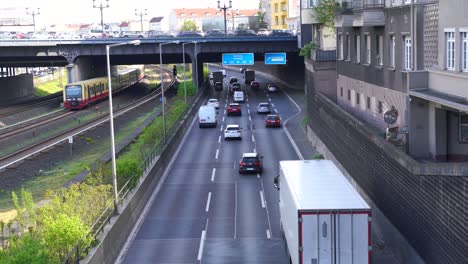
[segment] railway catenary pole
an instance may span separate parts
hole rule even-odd
[[[223,10],[224,14],[224,29],[226,37],[227,35],[227,28],[226,11],[231,8],[232,8],[232,0],[229,0],[229,6],[226,6],[225,2],[224,4],[223,2],[223,7],[221,7],[220,0],[217,1],[218,7],[218,9]]]
[[[171,41],[173,42],[169,42],[159,43],[160,63],[160,80],[162,104],[163,125],[163,144],[167,143],[166,142],[166,125],[165,106],[165,102],[164,87],[163,72],[162,67],[163,63],[162,58],[162,47],[163,45],[172,44],[178,44],[181,42],[179,41]]]
[[[144,30],[143,23],[143,17],[147,15],[147,9],[141,10],[138,12],[138,9],[135,9],[135,16],[139,16],[140,18],[140,22],[141,30],[142,34]]]
[[[103,9],[111,7],[109,5],[109,0],[106,0],[106,5],[103,5],[102,0],[99,5],[96,5],[96,0],[93,0],[93,8],[98,8],[100,9],[101,21],[102,37],[106,36],[105,35],[104,25],[103,18]]]
[[[109,112],[110,128],[111,142],[112,168],[114,199],[114,213],[119,215],[118,202],[118,189],[117,182],[116,161],[115,144],[113,116],[112,93],[112,82],[111,78],[110,59],[110,48],[114,47],[126,45],[139,45],[141,40],[135,40],[131,41],[107,45],[106,46],[107,72],[108,82],[109,104]]]
[[[36,10],[34,10],[31,12],[30,13],[29,8],[26,8],[26,14],[31,15],[33,20],[33,31],[36,32],[36,26],[35,17],[38,15],[40,15],[40,8],[37,8],[37,12]]]

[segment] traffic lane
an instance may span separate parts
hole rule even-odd
[[[148,240],[134,240],[127,253],[122,263],[127,264],[132,264],[139,263],[137,264],[180,263],[198,263],[197,258],[199,249],[200,239],[188,239],[182,240],[178,239]]]
[[[263,159],[265,171],[262,176],[263,186],[269,217],[271,224],[271,233],[272,237],[281,238],[279,207],[278,208],[279,194],[278,190],[274,188],[273,183],[274,178],[279,174],[279,161],[284,160],[297,160],[298,157],[294,149],[290,144],[288,139],[282,128],[265,128],[263,129],[257,129],[254,134],[257,142],[257,146],[259,153],[263,153],[264,159]]]
[[[216,182],[212,185],[217,186],[210,197],[211,202],[207,203],[208,219],[206,238],[208,239],[215,238],[233,238],[235,235],[235,208],[236,204],[235,195],[235,183],[224,183]]]

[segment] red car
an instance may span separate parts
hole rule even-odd
[[[250,84],[250,88],[253,89],[259,89],[260,87],[260,83],[256,81],[252,81]]]
[[[240,104],[236,103],[231,103],[228,107],[227,109],[227,113],[228,117],[230,115],[234,115],[234,114],[238,115],[242,115],[242,112]]]
[[[265,121],[265,127],[281,127],[281,118],[276,114],[271,114],[269,115],[268,115]]]

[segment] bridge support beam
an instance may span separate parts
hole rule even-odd
[[[68,75],[67,83],[76,82],[97,77],[102,77],[107,76],[106,61],[101,59],[96,58],[82,57],[78,57],[73,64],[69,64],[66,66]]]
[[[194,81],[194,84],[198,84],[197,88],[201,86],[204,80],[203,79],[203,62],[200,60],[195,59],[193,55],[192,56],[191,60],[192,62],[192,77]],[[197,92],[198,94],[198,89]]]
[[[34,95],[34,89],[33,78],[32,74],[20,74],[16,76],[6,77],[0,78],[0,105],[10,103],[24,99],[28,99]],[[7,68],[8,73],[13,73],[12,68]]]

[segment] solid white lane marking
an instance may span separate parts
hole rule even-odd
[[[234,223],[234,239],[236,239],[237,233],[237,206],[238,202],[237,195],[237,180],[235,183],[235,205],[234,220],[235,220]]]
[[[271,237],[271,233],[269,229],[266,230],[267,238],[270,239]]]
[[[217,149],[216,152],[215,159],[218,159],[219,153],[219,149]]]
[[[204,245],[206,236],[206,230],[203,230],[201,236],[199,249],[198,254],[198,258],[197,256],[198,261],[201,261],[202,256],[203,252]]]
[[[255,138],[253,134],[252,137],[252,141],[255,142]]]
[[[296,116],[301,114],[302,110],[298,104],[292,99],[286,91],[284,91],[284,92],[291,102],[295,105],[298,110],[298,112],[292,116],[287,119],[282,127],[286,134],[297,155],[299,159],[304,160],[304,159],[297,145],[290,134],[287,128],[287,124],[289,120],[290,120]]]
[[[265,205],[267,216],[269,228],[269,230],[273,230],[271,228],[271,224],[269,212],[267,203],[266,202],[265,200]],[[262,178],[260,182],[261,182],[262,191],[263,190],[264,192],[264,187],[263,180]]]
[[[208,212],[209,210],[211,199],[211,194],[213,193],[209,192],[208,195],[206,207],[205,211]]]
[[[263,193],[260,189],[260,196],[262,207],[263,208],[265,208],[265,203]]]
[[[221,136],[219,136],[218,143],[221,143]]]
[[[212,183],[213,182],[215,178],[216,168],[213,168],[211,179]]]

